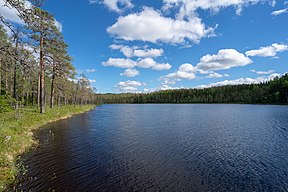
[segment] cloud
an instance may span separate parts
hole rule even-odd
[[[259,3],[260,2],[267,2],[267,0],[200,0],[163,0],[164,5],[162,9],[165,10],[179,8],[178,18],[182,18],[189,17],[193,16],[198,9],[206,10],[210,10],[214,12],[218,12],[220,9],[225,8],[232,6],[235,7],[237,16],[238,15],[240,15],[243,9],[243,7]],[[275,0],[270,1],[268,0],[273,7],[275,4]]]
[[[283,44],[279,44],[275,43],[270,46],[262,47],[258,48],[260,49],[255,50],[251,50],[246,52],[245,54],[248,56],[252,56],[267,57],[275,57],[279,51],[280,52],[287,51],[288,49],[288,45]]]
[[[110,11],[113,11],[119,13],[123,12],[123,9],[127,8],[131,8],[133,7],[133,3],[132,5],[131,0],[99,0],[101,1],[97,0],[89,0],[89,3],[92,4],[99,3],[100,1],[100,3],[105,5]]]
[[[214,73],[210,73],[207,77],[206,75],[206,78],[219,78],[223,77],[223,75],[218,73],[212,72]]]
[[[0,14],[6,19],[12,22],[14,22],[20,24],[24,24],[24,21],[19,18],[18,13],[16,9],[9,6],[5,4],[4,0],[0,0]]]
[[[96,72],[96,69],[86,69],[87,74],[88,73],[92,73]]]
[[[266,71],[261,71],[251,70],[251,72],[261,75],[267,75],[272,74],[276,71],[272,70]]]
[[[286,13],[288,13],[288,8],[283,9],[277,10],[272,12],[271,15],[276,16]]]
[[[151,58],[145,58],[140,60],[139,60],[137,64],[138,67],[143,68],[152,68],[154,70],[159,70],[157,71],[164,70],[169,70],[172,66],[170,64],[166,63],[158,63],[154,60]]]
[[[88,79],[90,83],[96,83],[96,80],[94,79]]]
[[[142,91],[146,93],[147,93],[159,91],[170,90],[181,89],[185,87],[175,87],[167,85],[161,85],[161,86],[154,88],[146,88]]]
[[[133,48],[126,46],[113,44],[109,46],[109,47],[114,50],[120,50],[125,56],[130,58],[131,57],[159,57],[163,55],[164,51],[163,49],[157,49],[153,48],[149,49],[139,49],[135,47],[131,47]]]
[[[260,83],[269,81],[277,77],[282,76],[279,74],[275,73],[268,76],[259,77],[254,79],[252,78],[242,78],[234,80],[227,80],[214,83],[213,83],[206,85],[202,85],[195,87],[198,88],[207,88],[220,86],[231,85],[248,84],[258,84]]]
[[[124,82],[120,81],[115,87],[116,89],[121,92],[139,92],[138,89],[138,87],[144,86],[147,84],[137,81],[133,81],[129,80]]]
[[[226,74],[220,74],[215,72],[215,71],[220,70],[231,69],[229,68],[244,66],[251,64],[253,61],[244,55],[245,54],[240,53],[234,49],[221,49],[223,50],[219,50],[217,54],[213,54],[213,55],[208,54],[204,56],[201,58],[199,63],[195,66],[191,64],[187,63],[181,65],[178,70],[163,77],[160,77],[160,80],[164,82],[161,83],[170,84],[174,84],[177,82],[175,81],[180,81],[184,79],[190,80],[195,79],[197,74],[201,74],[204,75],[206,74],[205,78],[218,78],[227,77],[230,75]]]
[[[138,76],[140,73],[138,70],[134,69],[127,69],[122,73],[120,74],[121,76],[132,77]]]
[[[190,64],[188,63],[184,63],[186,64],[182,64],[176,72],[172,73],[169,74],[161,78],[160,79],[160,80],[164,80],[165,83],[165,81],[169,84],[173,84],[173,82],[178,81],[182,79],[190,79],[188,80],[194,79],[196,78],[195,71],[196,73],[196,68]]]
[[[55,25],[57,29],[61,32],[62,32],[63,28],[63,27],[62,23],[61,23],[55,19],[54,22]]]
[[[158,80],[162,81],[162,84],[176,84],[177,81],[185,80],[191,80],[197,78],[197,74],[207,75],[203,78],[217,78],[228,77],[228,74],[219,74],[214,71],[229,69],[235,67],[245,66],[251,64],[253,61],[244,55],[245,54],[240,53],[234,49],[223,49],[218,51],[218,53],[213,55],[207,54],[201,58],[199,63],[195,67],[191,64],[187,63],[181,65],[178,70],[165,76],[162,77]]]
[[[102,62],[102,65],[108,67],[106,66],[111,66],[121,68],[132,68],[136,66],[137,64],[138,63],[130,59],[116,58],[109,58],[108,61],[104,62]]]
[[[219,50],[217,54],[212,55],[208,54],[202,57],[196,67],[198,71],[199,70],[210,71],[218,70],[229,69],[233,67],[245,66],[252,63],[253,61],[244,55],[245,54],[240,53],[234,49],[221,49],[223,50]]]
[[[119,39],[122,39],[128,41],[133,41],[138,40],[140,41],[156,43],[161,42],[173,44],[178,44],[187,42],[199,43],[202,38],[207,37],[214,35],[214,28],[208,28],[202,23],[201,19],[196,16],[187,20],[179,20],[167,17],[165,17],[159,12],[151,8],[145,7],[141,13],[135,13],[124,16],[119,17],[116,23],[111,26],[107,28],[107,32],[112,35]]]
[[[144,68],[150,68],[154,70],[169,70],[172,66],[168,63],[159,63],[152,59],[153,58],[148,58],[140,59],[136,61],[130,59],[118,58],[109,58],[108,61],[102,63],[103,66],[110,66],[122,68],[129,68],[131,69],[135,67]]]
[[[204,67],[202,65],[204,65],[202,62],[199,69],[199,63],[198,65],[194,67],[192,64],[186,63],[181,65],[180,65],[179,69],[176,71],[160,78],[160,79],[162,82],[162,84],[167,84],[165,85],[172,84],[176,84],[177,81],[180,81],[184,79],[189,80],[195,79],[197,76],[195,75],[199,73],[202,74],[209,74],[204,78],[216,78],[227,77],[230,75],[226,74],[223,75],[212,71],[212,67],[205,67],[203,69],[200,67]],[[223,68],[227,68],[226,64],[225,66],[224,64]],[[207,64],[206,62],[207,66],[209,66],[208,62]],[[217,69],[220,69],[219,66]],[[213,68],[214,71],[216,68]]]

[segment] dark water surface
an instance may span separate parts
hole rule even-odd
[[[103,105],[88,113],[80,115],[48,125],[37,134],[40,141],[40,146],[24,156],[24,165],[28,166],[26,176],[19,179],[18,189],[37,191],[108,191],[188,191],[288,191],[288,106],[237,105],[152,105],[131,105]]]

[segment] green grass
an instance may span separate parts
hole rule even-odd
[[[7,186],[11,184],[15,181],[15,178],[20,169],[20,166],[16,164],[16,162],[20,155],[32,147],[37,145],[37,141],[33,140],[33,131],[48,123],[69,117],[73,115],[85,112],[95,107],[94,105],[87,105],[83,106],[69,106],[57,107],[53,109],[46,108],[46,114],[40,114],[37,108],[26,108],[20,109],[16,111],[0,113],[0,191],[4,191]]]

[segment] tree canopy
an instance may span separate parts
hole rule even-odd
[[[23,22],[23,24],[18,24],[10,21],[0,14],[0,99],[1,111],[11,108],[21,105],[37,105],[41,113],[45,113],[45,105],[49,102],[52,109],[54,105],[69,104],[84,104],[93,102],[94,94],[94,90],[91,86],[89,80],[85,77],[77,78],[75,69],[72,63],[72,59],[67,50],[68,46],[65,42],[64,38],[55,23],[56,21],[53,15],[41,8],[43,0],[35,0],[31,1],[31,5],[27,6],[24,0],[4,0],[7,7],[14,8],[17,12],[18,16]],[[85,81],[85,85],[81,85],[83,81]],[[3,26],[7,29],[6,31]]]
[[[142,93],[134,94],[130,93],[116,94],[97,94],[96,101],[100,103],[240,103],[263,104],[283,104],[288,103],[288,74],[286,74],[279,78],[277,77],[269,82],[265,82],[258,84],[229,85],[225,86],[215,87],[203,89],[188,89],[168,90],[156,92],[148,93]]]

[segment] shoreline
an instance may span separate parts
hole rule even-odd
[[[36,147],[38,143],[34,136],[34,131],[38,130],[43,126],[57,121],[65,119],[70,118],[75,115],[84,113],[94,109],[97,105],[85,105],[83,106],[70,106],[56,107],[52,109],[48,108],[46,113],[42,114],[39,113],[37,108],[24,108],[17,111],[7,112],[1,113],[0,120],[0,187],[0,192],[6,190],[9,185],[12,185],[16,178],[17,174],[21,170],[21,166],[17,161],[21,155],[34,147]]]

